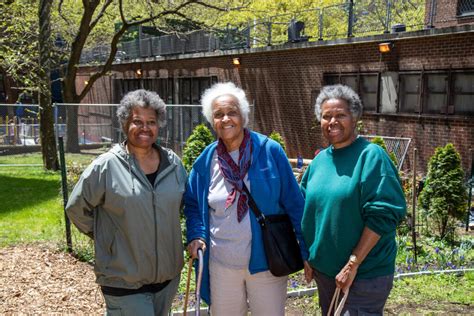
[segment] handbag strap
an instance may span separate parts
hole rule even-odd
[[[339,302],[340,291],[341,293],[341,288],[336,288],[336,289],[332,298],[329,309],[327,315],[330,316],[334,306],[335,311],[334,312],[334,316],[339,316],[341,313],[345,303],[349,294],[349,289],[347,289],[347,292],[345,292],[343,297],[340,303],[337,305],[338,300]]]
[[[265,217],[263,213],[261,212],[244,182],[243,184],[243,189],[247,195],[249,200],[249,206],[253,212],[256,217],[257,220],[261,227],[264,228],[265,226]]]

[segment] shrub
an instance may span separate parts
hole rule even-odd
[[[380,146],[385,150],[396,167],[397,165],[398,167],[398,162],[396,156],[393,152],[389,152],[386,146],[385,142],[382,137],[376,136],[371,141],[371,142]]]
[[[280,144],[284,151],[286,152],[286,148],[285,143],[282,137],[278,132],[274,131],[272,131],[272,132],[268,137],[273,140]]]
[[[196,159],[201,153],[207,145],[211,144],[215,139],[208,127],[202,124],[196,126],[191,134],[187,140],[183,150],[183,155],[182,159],[185,169],[189,172],[191,169],[193,164]]]
[[[467,196],[464,181],[464,173],[461,167],[461,160],[459,154],[451,143],[443,147],[436,148],[435,153],[429,161],[427,177],[424,187],[420,195],[420,206],[423,210],[422,213],[434,223],[434,228],[440,238],[445,238],[451,231],[454,235],[455,220],[463,218],[466,207]]]

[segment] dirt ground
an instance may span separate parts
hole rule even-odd
[[[53,247],[40,244],[24,245],[14,247],[0,248],[0,315],[27,314],[43,315],[60,314],[103,315],[105,310],[102,296],[96,284],[92,266],[82,262],[63,252],[55,251]],[[432,302],[427,302],[426,306],[413,306],[409,303],[402,305],[392,305],[389,301],[385,309],[386,315],[461,315],[474,315],[474,309],[470,306],[450,304],[444,304],[433,306]],[[287,315],[294,316],[318,314],[315,310],[308,310],[312,298],[304,297],[302,298],[292,298],[287,301]]]

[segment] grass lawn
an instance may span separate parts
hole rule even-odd
[[[0,207],[0,246],[12,245],[18,243],[39,241],[56,242],[64,240],[64,220],[63,205],[61,193],[61,182],[60,172],[45,172],[41,166],[10,167],[1,167],[1,164],[41,164],[42,160],[40,153],[19,155],[0,156],[0,199],[2,203]],[[90,155],[71,154],[66,156],[67,162],[89,163],[94,156]]]

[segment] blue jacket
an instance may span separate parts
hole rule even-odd
[[[251,132],[252,148],[252,162],[248,174],[251,193],[256,203],[265,215],[271,214],[286,213],[290,216],[300,245],[302,256],[306,260],[309,255],[303,240],[301,230],[301,222],[304,205],[304,199],[297,183],[286,155],[279,144],[265,136],[255,132]],[[206,245],[210,245],[208,197],[210,178],[210,168],[217,142],[214,142],[205,149],[195,162],[189,176],[184,197],[184,212],[186,217],[187,233],[188,242],[200,238],[206,241]],[[260,227],[253,212],[249,210],[251,222],[252,240],[249,270],[252,274],[268,270],[268,266],[264,251]],[[209,262],[209,254],[210,246],[204,255],[204,268],[202,278],[201,291],[203,300],[210,305]]]

